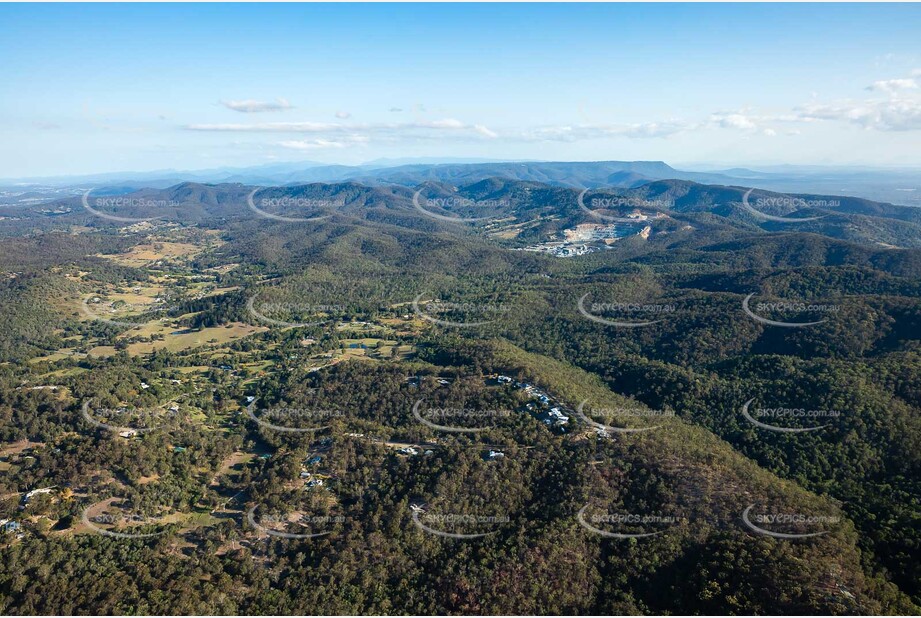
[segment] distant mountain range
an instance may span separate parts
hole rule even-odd
[[[781,166],[758,170],[741,168],[707,171],[687,171],[677,169],[661,161],[550,162],[528,161],[433,162],[429,161],[382,160],[359,166],[327,165],[313,162],[281,163],[242,168],[222,168],[194,171],[169,170],[138,173],[113,173],[73,177],[50,177],[0,181],[0,185],[8,189],[17,184],[24,194],[29,185],[49,187],[97,188],[117,186],[125,190],[145,188],[163,189],[186,182],[211,183],[235,183],[264,186],[355,181],[368,185],[390,185],[415,186],[428,182],[464,185],[491,178],[539,182],[555,186],[581,188],[634,188],[659,180],[685,180],[703,184],[754,187],[771,191],[819,194],[838,196],[851,195],[873,200],[921,207],[921,170],[847,167]],[[5,203],[16,204],[16,200],[4,199]]]
[[[551,238],[584,223],[604,223],[633,216],[653,223],[653,236],[676,234],[692,228],[699,235],[726,240],[760,232],[791,232],[816,234],[875,248],[921,248],[921,209],[852,197],[805,194],[787,194],[720,184],[703,184],[688,180],[646,180],[646,175],[671,169],[663,163],[632,163],[628,169],[613,162],[606,169],[596,164],[505,164],[505,176],[478,178],[489,171],[497,171],[494,164],[450,166],[402,166],[387,176],[401,182],[349,181],[263,187],[238,183],[211,184],[187,182],[163,189],[148,188],[118,195],[99,189],[90,196],[91,209],[84,207],[82,195],[39,204],[0,207],[6,233],[36,229],[70,229],[74,226],[109,227],[151,218],[188,225],[219,225],[270,217],[280,221],[332,216],[339,221],[358,220],[423,231],[495,230],[497,226],[517,226],[512,237],[524,243]],[[607,173],[608,182],[599,188],[583,189],[558,180],[565,175]],[[541,172],[544,182],[509,178],[515,165],[525,177]],[[428,216],[419,210],[419,197],[427,201]],[[479,219],[471,226],[454,220],[465,217]],[[617,187],[611,178],[630,183],[631,187]],[[93,204],[111,218],[94,213]],[[421,183],[409,185],[410,176]],[[635,183],[637,174],[645,179]]]

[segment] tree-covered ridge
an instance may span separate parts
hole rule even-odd
[[[428,217],[413,207],[411,189],[348,185],[266,189],[271,198],[343,200],[343,211],[321,220],[297,223],[254,217],[245,204],[246,188],[182,186],[174,196],[206,213],[194,223],[159,222],[7,239],[0,348],[0,517],[22,526],[1,537],[0,606],[7,613],[573,613],[872,613],[918,613],[919,421],[919,252],[823,235],[832,228],[778,231],[735,216],[736,188],[707,189],[727,207],[692,206],[693,185],[669,185],[678,207],[647,236],[620,237],[610,248],[570,259],[514,249],[587,220],[571,189],[486,180],[456,190],[537,223],[519,238],[510,238],[506,224],[464,225]],[[820,523],[772,522],[769,515],[819,516]],[[771,532],[821,535],[778,539],[750,527],[743,515]],[[432,195],[451,196],[453,188],[432,184]],[[758,414],[801,409],[817,416]],[[809,325],[784,329],[760,319]],[[617,518],[625,515],[654,517],[645,523]],[[845,203],[865,216],[870,205]]]
[[[0,216],[7,215],[9,234],[24,235],[46,230],[118,229],[126,220],[141,223],[157,220],[183,225],[226,229],[254,223],[311,221],[327,228],[358,221],[429,232],[448,230],[459,234],[467,221],[476,221],[475,230],[490,231],[516,225],[514,237],[524,240],[546,238],[579,224],[600,223],[639,212],[656,216],[656,234],[679,234],[688,229],[697,230],[696,235],[720,233],[735,237],[754,232],[784,232],[793,229],[871,247],[920,248],[921,218],[917,208],[837,195],[785,194],[738,186],[701,184],[686,180],[657,180],[632,187],[594,186],[589,190],[499,175],[455,183],[432,179],[410,184],[364,184],[353,181],[265,187],[236,184],[201,184],[188,182],[164,189],[141,189],[119,197],[127,197],[123,205],[93,207],[85,197],[69,198],[29,208],[0,208]]]
[[[204,580],[225,581],[224,603],[207,611],[301,613],[354,612],[481,613],[485,612],[600,613],[693,611],[766,613],[900,612],[909,607],[886,584],[862,575],[854,530],[846,520],[825,536],[794,543],[760,537],[746,530],[739,517],[749,503],[801,512],[836,514],[839,508],[769,474],[703,430],[675,418],[659,431],[600,440],[592,436],[556,435],[538,424],[514,422],[481,438],[439,436],[431,456],[405,457],[380,443],[348,435],[356,433],[412,441],[410,403],[420,392],[406,379],[415,376],[450,376],[447,399],[465,399],[469,405],[496,405],[482,376],[501,369],[570,402],[588,398],[600,406],[625,403],[593,376],[506,345],[485,347],[452,340],[430,347],[426,357],[451,364],[383,367],[360,363],[341,366],[285,391],[288,405],[340,403],[350,413],[324,434],[274,436],[265,427],[240,419],[245,436],[274,455],[247,464],[226,488],[206,484],[231,452],[247,445],[208,438],[192,418],[129,442],[83,425],[41,450],[23,478],[30,487],[37,479],[71,488],[71,498],[47,505],[29,504],[27,513],[58,519],[57,527],[6,548],[5,563],[18,565],[4,586],[13,604],[4,610],[39,612],[68,595],[71,610],[158,607],[157,611],[179,611]],[[332,533],[318,539],[257,539],[251,526],[218,516],[215,525],[176,527],[148,542],[67,534],[66,522],[79,520],[79,510],[115,494],[141,513],[179,512],[223,515],[221,495],[241,491],[239,512],[275,513],[292,506],[291,483],[297,481],[300,461],[310,452],[323,452],[322,470],[336,504],[310,506],[315,513],[331,514]],[[589,502],[605,512],[664,513],[679,522],[654,538],[614,542],[580,528],[575,515]],[[469,542],[428,536],[412,524],[411,505],[424,504],[429,512],[494,515],[487,536]],[[67,556],[121,546],[127,551],[106,558],[116,567],[96,575],[109,586],[91,585],[92,597],[64,592],[85,579],[65,579]],[[133,383],[133,375],[115,367],[105,370],[87,390]],[[155,599],[143,591],[177,569],[185,574]],[[357,594],[356,572],[377,582],[375,595]],[[149,572],[138,571],[138,555],[164,564]],[[501,445],[505,458],[488,462],[482,453]],[[731,580],[719,556],[735,555]],[[98,470],[110,470],[114,478],[99,486]],[[171,444],[188,444],[190,450],[177,454]],[[421,390],[439,390],[432,379]],[[47,572],[48,559],[60,567]],[[66,589],[40,594],[47,587]]]

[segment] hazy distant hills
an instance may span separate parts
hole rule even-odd
[[[409,185],[416,185],[426,181],[434,181],[464,184],[494,177],[581,188],[604,186],[630,187],[642,182],[668,178],[712,181],[718,175],[681,172],[660,161],[609,161],[605,162],[534,162],[449,165],[412,165],[380,170],[366,174],[362,179]]]
[[[840,196],[849,195],[899,204],[921,206],[921,170],[784,166],[755,170],[742,168],[708,171],[679,170],[661,161],[538,162],[534,161],[494,162],[456,162],[448,163],[381,161],[360,166],[330,165],[308,162],[280,163],[244,168],[222,168],[194,171],[170,170],[140,173],[114,173],[75,177],[52,177],[0,181],[0,187],[12,188],[18,182],[24,193],[31,186],[92,188],[118,185],[128,188],[168,188],[184,182],[210,183],[235,183],[251,185],[290,185],[354,181],[366,184],[391,184],[413,187],[428,181],[463,185],[491,178],[538,182],[551,185],[584,188],[608,187],[633,188],[659,180],[683,180],[706,184],[746,186],[781,192],[809,193]],[[8,198],[0,190],[0,203],[29,203]]]
[[[383,161],[377,164],[354,166],[307,163],[288,163],[242,168],[223,168],[195,171],[168,170],[139,173],[129,172],[70,177],[47,177],[0,181],[0,184],[71,185],[104,186],[120,185],[137,188],[166,188],[186,181],[206,183],[236,183],[256,185],[277,185],[356,180],[368,184],[386,183],[413,186],[429,181],[463,184],[493,177],[540,182],[577,187],[600,186],[633,186],[638,183],[671,178],[711,182],[731,178],[709,173],[681,172],[660,161],[549,162],[424,163],[394,164]]]
[[[652,237],[691,229],[696,237],[727,239],[754,233],[797,232],[815,234],[872,247],[895,248],[921,248],[921,209],[850,197],[806,194],[781,194],[740,186],[703,184],[688,180],[655,180],[628,187],[606,186],[585,190],[559,183],[494,177],[478,178],[490,165],[423,167],[423,174],[435,176],[416,185],[351,181],[262,187],[236,183],[210,184],[187,182],[163,189],[149,188],[117,196],[103,190],[94,191],[87,200],[96,213],[86,209],[80,196],[27,207],[0,207],[3,234],[20,233],[33,229],[68,229],[73,226],[120,227],[144,219],[215,227],[267,219],[296,224],[300,219],[331,218],[343,225],[353,222],[378,223],[422,231],[448,231],[466,234],[496,231],[497,227],[514,227],[514,234],[502,237],[523,242],[544,241],[582,223],[606,223],[616,218],[643,214],[650,217]],[[584,164],[558,164],[539,168],[547,179],[596,172],[599,166]],[[630,163],[634,171],[610,172],[625,183],[662,169],[663,163]],[[522,177],[534,174],[531,164],[522,164]],[[473,223],[459,222],[459,217],[480,219]],[[99,198],[128,198],[120,203]],[[439,180],[446,175],[458,182]],[[117,218],[99,217],[98,211]],[[621,164],[612,163],[606,172]]]

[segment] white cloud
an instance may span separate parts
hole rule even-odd
[[[473,127],[475,131],[484,136],[490,138],[497,138],[498,134],[483,125],[475,124]]]
[[[710,118],[712,123],[721,128],[745,130],[756,130],[758,126],[754,118],[743,112],[715,112]]]
[[[236,123],[202,124],[187,125],[186,129],[197,131],[256,132],[312,132],[335,131],[341,129],[343,125],[332,123],[304,122],[275,122],[271,123],[252,123],[248,124]]]
[[[664,122],[655,122],[629,125],[622,127],[611,129],[611,133],[615,135],[621,135],[631,138],[653,138],[666,137],[697,128],[697,125],[684,123],[680,121],[666,121]]]
[[[321,139],[317,140],[296,140],[279,142],[279,145],[289,149],[302,150],[310,150],[330,148],[342,148],[346,146],[343,142],[324,140]]]
[[[525,141],[553,141],[570,142],[617,137],[623,137],[639,139],[644,138],[663,138],[692,129],[696,126],[679,121],[672,120],[663,122],[611,125],[569,125],[547,126],[530,129],[517,133],[509,133],[503,134],[509,137]]]
[[[304,139],[289,139],[275,144],[296,150],[337,149],[371,142],[395,144],[429,140],[501,140],[505,142],[573,142],[622,138],[643,140],[669,137],[698,130],[741,132],[752,139],[800,135],[800,127],[809,123],[838,122],[878,131],[921,131],[921,68],[907,77],[874,81],[866,90],[878,94],[872,98],[827,103],[815,97],[807,104],[792,108],[768,111],[746,108],[716,111],[698,120],[667,119],[648,122],[567,124],[508,127],[497,130],[480,123],[468,123],[452,117],[419,119],[409,122],[353,123],[349,112],[339,111],[334,114],[340,122],[272,122],[193,124],[184,128],[195,131],[271,133],[311,136]],[[251,101],[235,102],[236,107],[250,111],[261,105]],[[415,111],[425,110],[422,105],[415,105]],[[403,109],[392,107],[390,112],[399,112]]]
[[[844,121],[856,124],[866,129],[873,129],[881,131],[902,131],[921,130],[921,100],[903,99],[892,99],[884,101],[846,102],[834,105],[810,104],[797,109],[800,118],[807,120]]]
[[[461,121],[451,118],[429,121],[424,121],[412,123],[420,127],[428,128],[449,129],[462,129],[466,127]]]
[[[494,138],[497,134],[482,124],[471,125],[453,118],[426,120],[404,123],[351,124],[316,122],[277,122],[193,124],[185,126],[186,130],[217,132],[307,133],[335,135],[353,135],[357,133],[388,136],[421,137],[428,134]]]
[[[266,102],[254,100],[224,101],[220,101],[221,105],[231,110],[243,113],[251,113],[274,112],[283,111],[293,109],[293,106],[285,99],[279,98],[272,102]]]
[[[766,115],[754,114],[749,108],[735,111],[721,111],[711,114],[707,126],[709,128],[725,129],[742,131],[752,134],[758,133],[770,137],[778,135],[778,130],[771,126],[765,126],[781,122],[795,122],[799,120],[794,114]]]
[[[788,136],[799,132],[775,128],[777,124],[800,124],[822,122],[837,122],[853,124],[869,130],[886,131],[909,131],[921,129],[921,97],[918,92],[921,87],[921,80],[915,77],[875,81],[864,90],[883,93],[883,97],[861,100],[846,100],[830,103],[819,102],[815,96],[813,101],[794,108],[789,112],[761,115],[750,114],[747,110],[715,113],[710,116],[710,125],[714,127],[759,132],[764,135],[773,136],[782,131]],[[915,70],[912,75],[921,74],[921,70]]]
[[[914,90],[919,88],[918,79],[913,78],[908,78],[881,80],[876,81],[865,89],[872,91],[882,91],[893,95],[905,90]]]
[[[406,123],[354,124],[318,123],[313,122],[232,124],[200,124],[186,126],[188,130],[205,131],[288,133],[306,133],[330,136],[329,140],[338,140],[359,134],[379,140],[396,141],[403,139],[445,139],[449,137],[487,139],[505,139],[511,141],[562,141],[567,142],[614,137],[643,138],[659,138],[694,129],[698,126],[679,121],[614,125],[567,125],[547,126],[498,132],[482,124],[468,124],[455,119],[448,118],[436,120],[423,120]]]
[[[888,98],[859,101],[847,100],[831,104],[811,103],[794,109],[796,119],[806,122],[813,121],[837,121],[855,124],[865,129],[895,132],[921,130],[921,97],[917,91],[921,88],[921,68],[911,72],[912,77],[874,81],[866,90],[885,93]]]
[[[341,149],[349,146],[367,143],[368,139],[362,136],[351,136],[345,139],[339,140],[313,139],[314,140],[291,140],[279,142],[280,146],[291,149],[303,151],[325,149]]]

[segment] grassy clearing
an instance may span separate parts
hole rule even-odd
[[[346,339],[342,340],[343,347],[341,352],[342,358],[366,358],[378,360],[404,360],[413,354],[413,345],[400,345],[396,340],[391,340],[367,337],[359,339]]]
[[[48,379],[70,377],[89,371],[87,369],[80,367],[70,367],[68,368],[60,369],[43,374],[39,377],[42,379]]]
[[[125,253],[99,256],[125,266],[140,267],[162,260],[189,257],[201,252],[202,248],[194,244],[181,242],[162,241],[140,244],[133,247]]]
[[[212,368],[208,366],[186,366],[177,368],[177,371],[182,374],[203,373],[207,373]]]
[[[41,442],[32,442],[28,440],[20,440],[20,441],[9,443],[3,443],[0,446],[0,458],[7,458],[21,453],[30,448],[43,447],[45,444]]]
[[[54,362],[70,358],[74,355],[74,350],[71,348],[62,348],[46,356],[32,358],[27,361],[31,364],[36,364],[42,362]]]
[[[97,346],[88,351],[88,355],[103,358],[115,355],[118,352],[114,346]]]
[[[163,328],[160,332],[164,337],[164,341],[141,342],[129,344],[128,352],[133,355],[147,354],[155,350],[165,348],[173,352],[209,345],[214,346],[221,346],[251,335],[268,330],[264,327],[258,327],[241,323],[232,323],[226,326],[205,328],[198,331],[176,331],[169,327]]]

